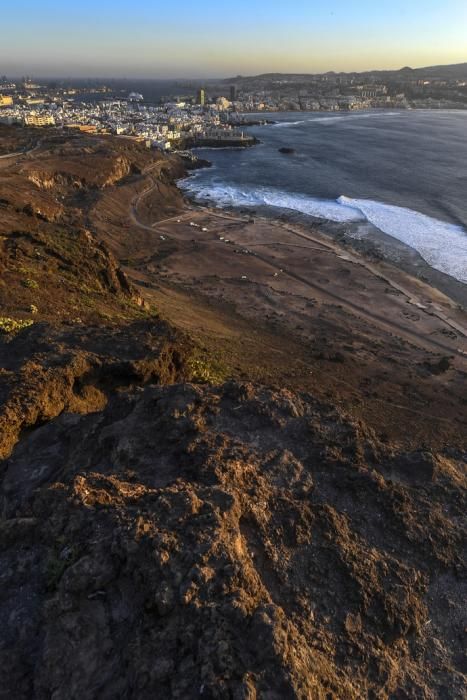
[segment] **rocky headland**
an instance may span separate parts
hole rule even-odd
[[[129,140],[48,132],[32,133],[0,127],[0,136],[15,155],[0,161],[0,466],[2,509],[0,524],[0,695],[1,699],[227,698],[237,700],[297,698],[465,698],[465,525],[466,407],[465,311],[443,293],[387,263],[352,252],[313,229],[192,207],[174,184],[187,168],[179,157],[156,154]]]

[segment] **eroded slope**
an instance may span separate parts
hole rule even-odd
[[[461,455],[397,454],[382,448],[368,430],[308,396],[229,383],[216,389],[191,385],[161,386],[115,396],[103,411],[85,416],[66,413],[26,436],[9,459],[3,484],[4,514],[0,537],[3,573],[0,613],[3,632],[2,668],[7,670],[2,697],[72,698],[161,697],[265,698],[464,697],[461,651],[464,631],[461,544],[461,520],[465,512]]]

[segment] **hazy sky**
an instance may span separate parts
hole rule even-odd
[[[213,77],[266,72],[318,72],[330,70],[362,70],[376,68],[397,68],[405,65],[420,66],[467,61],[467,0],[231,0],[132,0],[3,0],[0,12],[0,74],[50,76],[148,77]]]

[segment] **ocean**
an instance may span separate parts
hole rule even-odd
[[[430,266],[467,284],[467,111],[424,111],[381,111],[346,113],[285,113],[269,115],[277,124],[251,128],[247,130],[261,140],[261,145],[245,150],[198,149],[197,154],[213,163],[213,168],[198,171],[179,185],[195,200],[217,206],[257,209],[265,206],[276,212],[299,212],[314,218],[352,224],[354,229],[368,232],[369,224],[416,250]],[[295,148],[295,153],[287,155],[278,152],[281,147]]]

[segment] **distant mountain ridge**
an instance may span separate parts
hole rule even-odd
[[[258,80],[263,79],[268,80],[292,78],[297,79],[304,79],[312,77],[327,75],[343,76],[347,75],[358,76],[364,76],[377,74],[383,77],[391,77],[395,78],[399,75],[402,76],[409,73],[415,77],[419,76],[421,78],[425,77],[451,79],[458,79],[467,78],[467,62],[464,63],[413,68],[406,66],[400,69],[392,70],[372,70],[359,72],[357,71],[329,71],[322,73],[266,73],[254,76],[237,76],[234,78],[228,78],[223,81],[228,83],[252,80]]]
[[[431,74],[437,77],[443,77],[462,78],[467,76],[467,62],[463,62],[465,63],[447,65],[445,66],[434,66],[416,69],[415,70],[416,73]]]

